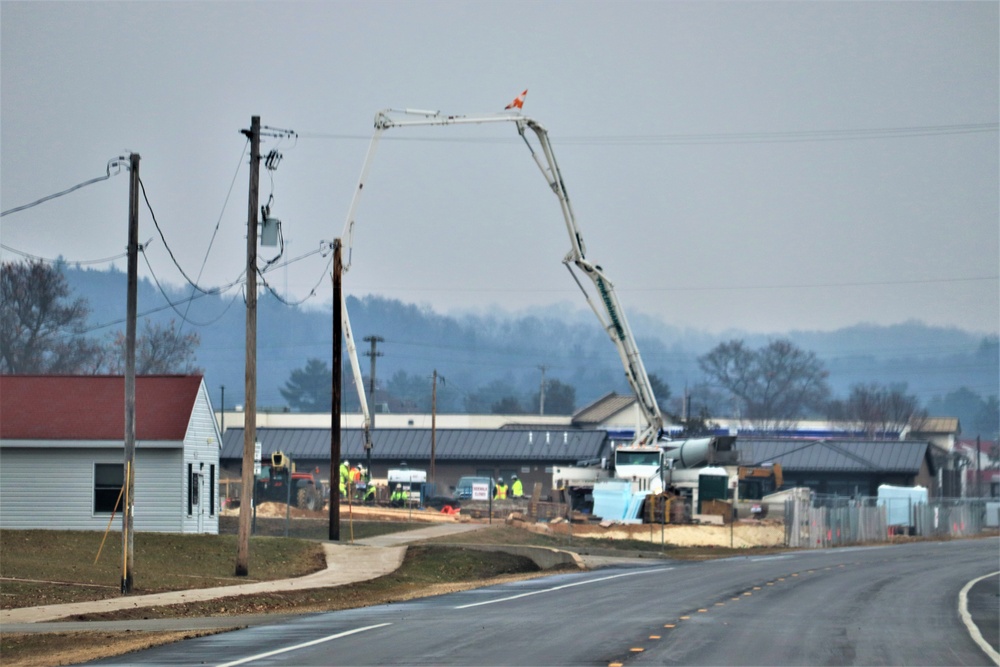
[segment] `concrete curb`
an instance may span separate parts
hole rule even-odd
[[[482,551],[503,552],[528,558],[532,560],[542,571],[565,565],[570,565],[579,569],[586,569],[583,559],[576,553],[550,547],[546,547],[523,545],[485,545],[463,544],[452,544],[436,543],[437,546],[448,546]]]

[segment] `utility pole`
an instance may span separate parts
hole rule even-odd
[[[541,371],[541,376],[539,398],[540,410],[539,414],[544,416],[545,394],[545,373],[548,367],[544,365],[537,366]]]
[[[445,382],[445,378],[438,375],[435,368],[432,377],[432,414],[431,443],[430,466],[430,479],[432,483],[436,481],[435,474],[436,446],[436,388],[439,377],[443,385]]]
[[[981,448],[981,435],[977,435],[976,442],[976,458],[977,462],[976,467],[976,490],[977,498],[983,498],[984,496],[982,486],[982,479]]]
[[[224,434],[225,428],[225,386],[221,384],[221,408],[220,433]]]
[[[242,482],[240,511],[238,529],[238,546],[235,572],[236,576],[249,576],[249,537],[251,526],[251,507],[253,494],[256,434],[256,374],[257,264],[257,232],[259,188],[260,148],[260,116],[252,116],[251,129],[242,131],[249,139],[251,145],[247,232],[246,309],[245,391],[244,434],[244,445],[242,463]]]
[[[333,323],[332,364],[331,437],[330,470],[329,541],[340,541],[340,530],[339,513],[340,507],[339,484],[336,492],[334,484],[339,481],[339,463],[341,456],[341,404],[342,382],[342,275],[341,238],[334,239],[332,280],[333,288]]]
[[[138,251],[139,167],[140,155],[132,153],[130,157],[130,183],[127,258],[127,302],[125,383],[125,411],[123,499],[124,503],[122,513],[123,565],[121,583],[121,594],[132,593],[134,577],[134,538],[133,534],[134,484],[134,474],[136,443],[135,358],[137,303],[137,259]]]
[[[373,435],[375,428],[375,415],[377,411],[376,396],[376,358],[383,355],[377,351],[377,344],[384,341],[383,337],[375,335],[371,335],[363,338],[364,341],[370,343],[371,347],[370,351],[365,353],[371,359],[370,370],[370,392],[371,400],[370,423],[370,430]],[[366,453],[366,467],[369,473],[371,472],[371,443],[365,443]]]

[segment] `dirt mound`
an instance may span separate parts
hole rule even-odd
[[[383,521],[413,521],[433,523],[444,522],[453,523],[471,520],[460,515],[451,515],[428,509],[422,510],[416,508],[412,510],[392,508],[341,504],[340,515],[343,519],[351,516],[360,520]],[[265,502],[257,505],[257,517],[284,518],[288,509],[284,503],[276,502]],[[292,506],[289,513],[291,518],[324,519],[329,518],[329,507],[315,511],[305,510]],[[223,516],[239,516],[239,508],[226,508],[219,513]]]
[[[614,524],[605,527],[598,524],[550,524],[537,524],[538,528],[528,528],[556,534],[571,534],[576,537],[617,540],[633,540],[656,543],[663,542],[670,545],[686,547],[703,546],[721,546],[739,548],[783,546],[785,537],[784,525],[780,522],[762,521],[741,521],[731,526],[701,525],[669,525],[662,526],[654,524]]]

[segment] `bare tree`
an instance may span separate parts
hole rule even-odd
[[[142,333],[136,338],[136,375],[186,374],[202,372],[195,364],[195,352],[201,341],[197,333],[185,334],[179,331],[173,319],[166,325],[145,320]],[[119,331],[106,349],[104,356],[104,369],[111,374],[123,374],[125,365],[125,335]]]
[[[761,428],[769,429],[778,428],[804,416],[810,412],[824,409],[830,391],[826,381],[828,373],[814,353],[801,350],[788,340],[775,340],[759,350],[750,349],[742,340],[733,340],[719,345],[698,360],[702,370],[711,381],[728,391],[737,404],[741,416]]]
[[[4,262],[0,275],[0,372],[14,374],[44,374],[93,372],[95,359],[99,354],[100,345],[84,335],[89,308],[85,299],[69,300],[70,292],[67,282],[61,271],[41,261],[31,261],[26,263]]]
[[[857,428],[864,431],[868,437],[875,438],[897,437],[907,426],[922,423],[926,417],[926,411],[920,409],[918,398],[907,394],[905,385],[884,386],[877,383],[852,385],[850,396],[844,401],[832,401],[827,414],[832,419],[846,421],[855,424]]]

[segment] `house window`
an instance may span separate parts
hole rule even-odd
[[[109,514],[122,511],[122,503],[121,498],[124,481],[124,464],[106,464],[96,463],[94,471],[94,514]]]

